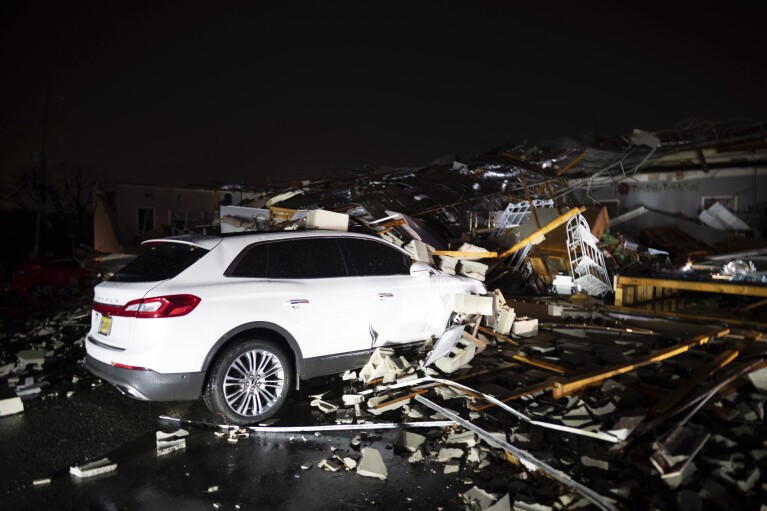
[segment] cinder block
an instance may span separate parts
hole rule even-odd
[[[45,354],[44,350],[25,350],[17,352],[17,355],[20,367],[23,368],[30,364],[38,365],[38,367],[42,367],[44,363],[45,359]]]
[[[467,294],[456,294],[454,297],[454,311],[463,314],[479,314],[488,316],[493,314],[493,297]]]
[[[12,398],[0,400],[0,416],[4,416],[11,415],[18,413],[23,412],[24,406],[22,400],[18,397],[14,397]]]
[[[104,474],[116,470],[117,464],[112,462],[107,458],[102,458],[102,459],[94,462],[79,466],[74,466],[70,467],[70,474],[74,475],[81,478],[91,477]]]
[[[171,433],[167,433],[160,431],[156,431],[156,448],[158,457],[181,449],[185,449],[186,445],[186,438],[189,434],[187,430],[180,429]]]
[[[456,267],[459,261],[459,259],[448,256],[437,256],[437,267],[443,272],[450,275],[456,275]]]
[[[469,363],[474,358],[476,351],[476,345],[472,342],[461,338],[447,355],[435,361],[434,364],[442,371],[446,373],[451,373],[456,371],[461,367]]]
[[[479,281],[484,281],[486,273],[488,269],[488,265],[474,261],[463,259],[460,260],[461,264],[459,270],[459,274]]]
[[[308,210],[306,217],[306,229],[320,229],[342,231],[347,231],[348,229],[349,215],[323,210]]]
[[[522,318],[517,318],[514,322],[512,328],[512,334],[522,336],[536,335],[538,332],[538,319],[532,319],[524,317]]]
[[[496,319],[495,332],[503,335],[508,336],[511,331],[514,322],[516,318],[516,313],[515,315],[514,309],[500,309],[497,314]]]
[[[409,252],[416,261],[426,262],[431,265],[434,265],[434,261],[433,256],[434,248],[427,244],[419,240],[413,239],[402,248]]]

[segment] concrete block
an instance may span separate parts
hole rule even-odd
[[[371,477],[385,480],[388,476],[388,472],[381,455],[377,449],[371,448],[361,448],[362,458],[356,470],[359,475],[367,477]]]
[[[11,415],[18,413],[23,412],[24,406],[22,400],[18,397],[14,397],[12,398],[0,400],[0,416],[4,416]]]
[[[186,445],[186,438],[189,434],[187,430],[180,429],[171,433],[167,433],[160,431],[156,431],[156,449],[158,457],[181,449],[185,449]]]
[[[45,360],[45,354],[44,350],[25,350],[17,352],[17,356],[20,368],[25,368],[27,365],[32,364],[42,368]]]
[[[306,229],[321,229],[341,231],[348,231],[349,215],[323,210],[309,210],[306,215]]]
[[[515,320],[512,327],[512,334],[520,336],[526,336],[537,335],[538,331],[538,319],[533,319],[525,317],[520,317]]]
[[[467,294],[456,294],[454,297],[454,304],[453,311],[464,314],[479,314],[487,316],[493,314],[493,297]]]
[[[474,261],[463,259],[461,259],[458,274],[480,281],[485,281],[485,275],[488,269],[488,265]]]
[[[77,477],[84,478],[100,475],[114,471],[117,467],[117,463],[113,463],[107,458],[102,458],[102,459],[89,463],[83,465],[70,467],[70,474],[71,474]]]
[[[394,447],[402,450],[406,450],[412,452],[416,452],[426,440],[424,436],[414,433],[408,431],[402,430],[398,436],[394,443]]]
[[[442,371],[446,373],[451,373],[456,371],[461,367],[469,363],[474,358],[476,351],[476,345],[472,342],[460,338],[456,344],[446,356],[435,361],[434,364]]]
[[[318,467],[324,470],[334,472],[338,471],[342,468],[341,464],[331,460],[323,459],[318,463]]]
[[[514,309],[501,309],[497,312],[496,319],[495,332],[507,336],[510,334],[513,324],[516,318],[516,313],[515,315]]]
[[[456,267],[459,261],[459,259],[448,256],[437,256],[437,267],[444,273],[451,275],[456,275]]]
[[[402,248],[411,254],[413,258],[417,261],[425,262],[433,266],[434,262],[433,256],[434,248],[427,244],[419,240],[413,239]]]

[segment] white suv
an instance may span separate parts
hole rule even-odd
[[[88,370],[133,398],[163,401],[197,399],[202,394],[208,408],[236,425],[262,421],[275,414],[299,379],[306,379],[362,366],[376,347],[419,342],[439,336],[447,328],[455,293],[485,293],[482,283],[463,277],[443,274],[423,263],[412,263],[408,253],[374,236],[346,232],[311,231],[219,236],[184,236],[144,242],[141,255],[95,289],[91,329],[86,340]]]

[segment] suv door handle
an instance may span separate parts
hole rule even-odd
[[[297,308],[310,303],[308,299],[292,299],[283,303],[283,306],[289,306],[295,308]]]
[[[385,292],[380,292],[382,293],[378,293],[379,300],[381,301],[385,301],[394,297],[395,296],[391,293]]]

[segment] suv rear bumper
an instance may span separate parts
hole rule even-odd
[[[118,388],[122,393],[139,400],[166,401],[197,400],[200,396],[205,377],[205,372],[164,374],[149,370],[134,370],[116,367],[98,360],[90,355],[86,355],[86,366],[90,372]]]

